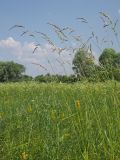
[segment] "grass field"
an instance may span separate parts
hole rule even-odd
[[[27,83],[22,83],[0,84],[0,160],[47,160],[120,160],[120,83],[110,82],[100,83],[94,84],[90,83],[74,84],[49,84]]]

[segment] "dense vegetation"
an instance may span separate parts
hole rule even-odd
[[[0,62],[0,82],[5,82],[14,81],[18,81],[20,78],[21,80],[22,74],[23,73],[25,72],[25,67],[22,65],[17,63],[11,62]]]
[[[120,140],[119,136],[120,130],[120,84],[113,81],[114,82],[107,82],[94,84],[90,83],[72,84],[57,84],[53,83],[49,84],[23,83],[0,84],[0,159],[3,160],[20,160],[41,160],[70,160],[74,159],[78,160],[111,160],[119,160],[120,156]]]
[[[114,80],[112,79],[120,81],[120,53],[116,53],[116,51],[111,48],[105,48],[99,58],[99,60],[96,65],[95,60],[95,59],[92,54],[84,49],[85,50],[81,50],[81,49],[77,51],[73,60],[73,69],[77,75],[80,79],[84,77],[91,81],[97,81]]]

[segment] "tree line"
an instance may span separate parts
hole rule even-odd
[[[94,57],[91,52],[88,52],[88,51],[84,49],[80,49],[77,51],[73,60],[73,69],[75,74],[77,75],[78,79],[88,79],[90,81],[100,81],[111,80],[115,80],[120,81],[120,53],[117,53],[114,49],[110,48],[105,48],[99,57],[98,61],[96,62]]]
[[[114,80],[120,81],[120,53],[117,53],[114,49],[110,48],[105,48],[99,57],[100,58],[96,61],[92,53],[86,49],[84,48],[82,49],[78,49],[75,54],[72,62],[73,66],[72,68],[74,72],[74,74],[68,76],[66,75],[57,75],[59,74],[54,75],[50,75],[49,73],[45,75],[39,75],[34,78],[32,76],[26,75],[25,74],[25,67],[22,65],[17,63],[11,62],[0,62],[0,82],[12,82],[31,81],[35,81],[47,83],[53,82],[72,83],[79,81],[86,80],[95,82],[99,81]]]

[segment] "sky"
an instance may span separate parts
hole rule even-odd
[[[22,64],[26,67],[26,74],[34,76],[41,74],[51,73],[52,74],[72,74],[72,60],[74,56],[68,50],[64,50],[60,55],[58,53],[54,52],[49,43],[41,38],[41,36],[37,34],[35,37],[29,36],[37,32],[41,32],[47,34],[56,44],[60,48],[68,46],[76,47],[78,42],[70,39],[69,44],[68,42],[64,44],[60,41],[53,30],[52,26],[48,24],[48,22],[64,28],[68,26],[75,30],[74,36],[80,35],[84,41],[90,36],[93,31],[102,41],[103,36],[107,39],[113,40],[115,39],[113,35],[107,31],[103,29],[102,21],[101,21],[99,12],[104,12],[110,15],[113,20],[120,19],[120,1],[118,0],[56,0],[0,0],[0,21],[1,19],[0,28],[0,61],[13,61]],[[94,42],[93,53],[95,57],[99,56],[101,52]],[[82,23],[75,18],[84,17],[87,19],[88,24]],[[15,28],[8,30],[14,25],[21,25],[25,28]],[[40,45],[33,54],[33,51],[35,48],[35,44],[39,43]],[[23,36],[20,35],[26,30],[30,31]],[[113,45],[118,52],[120,48],[117,45]],[[107,45],[102,47],[111,47],[110,41]],[[118,23],[118,31],[120,27]]]

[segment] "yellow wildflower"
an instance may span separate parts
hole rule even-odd
[[[79,110],[80,108],[80,100],[77,100],[76,102],[76,106]]]
[[[70,138],[70,134],[69,133],[65,133],[64,136],[64,138]]]
[[[27,112],[30,113],[32,112],[32,107],[31,106],[27,108]]]
[[[21,155],[22,160],[27,160],[28,158],[28,154],[25,152],[24,151]]]

